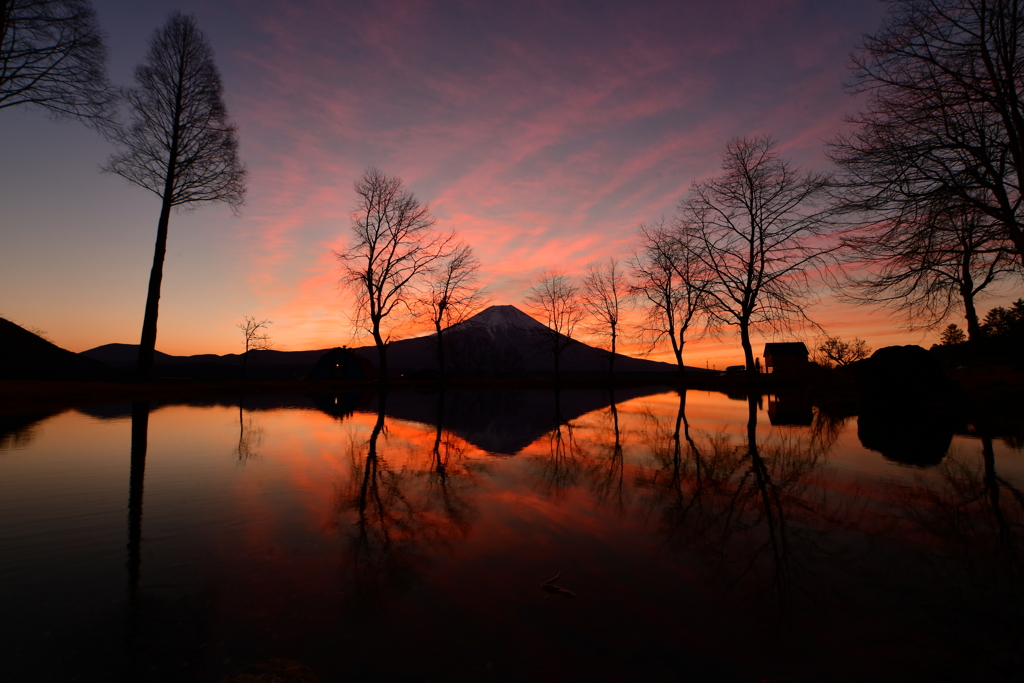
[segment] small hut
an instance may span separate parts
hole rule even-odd
[[[784,343],[766,343],[764,350],[765,368],[767,372],[774,373],[799,371],[805,369],[808,365],[809,351],[803,342],[786,342]]]
[[[371,362],[347,348],[335,348],[323,355],[316,364],[310,373],[309,378],[316,380],[346,380],[351,381],[370,380],[375,378],[377,374]]]

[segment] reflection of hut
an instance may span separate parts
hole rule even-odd
[[[784,343],[765,343],[764,355],[766,372],[774,373],[798,371],[807,368],[809,352],[803,342],[788,342]]]
[[[778,395],[768,397],[768,414],[771,426],[811,426],[813,419],[813,409],[810,402],[798,396]]]
[[[346,348],[335,348],[322,356],[310,373],[310,379],[323,380],[368,380],[376,377],[376,370],[370,362]]]

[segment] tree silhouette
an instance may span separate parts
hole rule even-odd
[[[830,366],[834,364],[840,366],[845,366],[857,361],[867,358],[871,355],[872,350],[863,339],[855,338],[850,341],[844,341],[838,337],[826,336],[815,348],[815,360],[820,364]]]
[[[241,373],[241,380],[245,380],[245,371],[250,351],[257,350],[269,350],[273,345],[267,330],[272,321],[266,319],[257,321],[254,317],[244,315],[243,322],[236,325],[242,332],[244,336],[244,346],[243,361]]]
[[[548,332],[541,333],[553,354],[556,383],[560,378],[560,359],[565,350],[576,341],[571,336],[584,317],[585,311],[580,294],[579,286],[568,276],[555,272],[545,272],[526,294],[526,300],[533,310],[545,323]]]
[[[235,211],[243,202],[246,171],[238,158],[235,130],[222,99],[222,86],[209,43],[191,16],[175,12],[152,37],[146,59],[135,70],[136,86],[123,89],[122,98],[127,103],[132,119],[130,124],[115,131],[114,138],[122,149],[110,157],[105,169],[157,194],[162,201],[140,345],[136,376],[137,382],[152,379],[159,301],[170,213],[173,207],[194,205],[206,202],[227,202]]]
[[[485,303],[483,289],[478,283],[480,262],[469,245],[461,242],[454,245],[450,251],[430,273],[418,303],[434,326],[436,335],[438,368],[443,379],[446,373],[445,330],[455,324],[461,323]],[[454,233],[448,241],[455,241]]]
[[[717,323],[738,326],[748,374],[756,373],[750,337],[751,328],[765,326],[776,329],[790,325],[794,320],[810,322],[803,309],[813,297],[808,273],[820,265],[831,249],[821,242],[826,216],[814,207],[828,180],[826,176],[799,172],[778,156],[775,142],[769,135],[756,138],[735,138],[728,143],[723,154],[723,176],[693,184],[689,196],[681,203],[679,225],[699,242],[697,253],[707,271],[710,313]]]
[[[989,217],[1024,262],[1024,234],[1020,217],[1024,171],[1024,89],[1021,85],[1021,67],[1024,62],[1024,4],[1019,0],[896,0],[891,3],[889,16],[879,32],[867,37],[861,49],[854,55],[854,76],[848,88],[855,94],[867,94],[866,111],[850,119],[854,131],[830,142],[830,155],[841,169],[841,207],[860,214],[867,223],[898,219],[939,197],[951,197],[966,207]]]
[[[613,374],[617,343],[622,315],[627,311],[630,303],[630,288],[624,272],[617,259],[611,258],[604,262],[589,264],[581,285],[581,301],[594,323],[590,329],[609,338],[609,375]]]
[[[433,232],[435,221],[426,205],[405,189],[400,178],[388,176],[371,166],[353,186],[358,198],[356,206],[351,215],[353,240],[350,246],[336,254],[341,262],[344,283],[355,292],[357,313],[368,327],[378,351],[380,382],[387,381],[387,342],[381,323],[399,308],[409,309],[421,280],[433,272],[438,262],[449,254],[452,235],[439,235]]]
[[[105,68],[106,48],[89,0],[0,0],[0,109],[25,104],[41,107],[57,118],[76,117],[103,130],[109,122],[115,97],[107,81]]]
[[[963,207],[956,202],[942,201],[930,206],[922,206],[901,216],[848,232],[842,241],[848,257],[856,267],[856,274],[846,279],[840,298],[859,304],[879,304],[894,309],[903,315],[911,327],[933,328],[956,312],[961,312],[966,320],[969,338],[974,344],[980,337],[980,327],[975,301],[992,284],[1019,271],[1019,266],[1005,247],[1005,237],[989,217],[970,207]]]
[[[698,252],[704,246],[692,231],[670,229],[663,221],[651,226],[640,224],[638,231],[640,246],[631,259],[634,282],[632,290],[644,302],[647,314],[642,333],[648,338],[651,350],[662,338],[668,338],[679,370],[685,372],[683,350],[688,337],[692,338],[693,327],[707,312],[708,304],[709,272]]]

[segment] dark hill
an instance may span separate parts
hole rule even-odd
[[[85,357],[61,348],[37,335],[5,319],[0,317],[0,379],[9,380],[96,381],[111,381],[117,379],[117,373],[109,366],[97,360]]]
[[[189,378],[207,381],[234,381],[240,378],[242,363],[241,354],[176,356],[156,351],[154,362],[155,375],[162,377]],[[289,352],[269,350],[251,351],[245,377],[250,380],[273,381],[301,379],[307,375],[316,363],[329,349]],[[132,344],[112,343],[84,351],[80,355],[104,362],[113,367],[123,369],[135,368],[139,346]]]
[[[513,305],[491,306],[467,321],[449,328],[445,333],[447,369],[455,374],[515,377],[550,375],[554,369],[548,328]],[[158,352],[154,364],[156,375],[164,377],[187,377],[199,380],[236,380],[240,377],[242,358],[240,354],[214,355],[174,356]],[[331,349],[289,352],[271,350],[250,352],[246,379],[267,381],[299,379],[307,376],[321,357]],[[389,371],[399,374],[431,373],[438,370],[435,334],[396,341],[388,346]],[[569,375],[602,373],[607,371],[609,352],[576,341],[562,354],[561,371]],[[108,344],[84,352],[80,355],[107,363],[115,368],[132,368],[136,361],[137,345]],[[677,371],[673,364],[634,358],[617,354],[615,364],[616,373],[671,373]],[[378,354],[375,346],[363,346],[352,350],[377,366]],[[687,373],[704,374],[708,370],[688,367]]]

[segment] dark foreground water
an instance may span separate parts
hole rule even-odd
[[[328,396],[196,405],[128,405],[8,422],[0,451],[0,679],[7,681],[215,681],[242,665],[278,657],[302,662],[325,681],[1018,681],[1024,671],[1024,452],[1003,438],[953,434],[953,426],[928,423],[902,431],[880,417],[829,419],[797,401],[691,392],[684,396],[652,390],[616,394],[576,391],[430,395]]]

